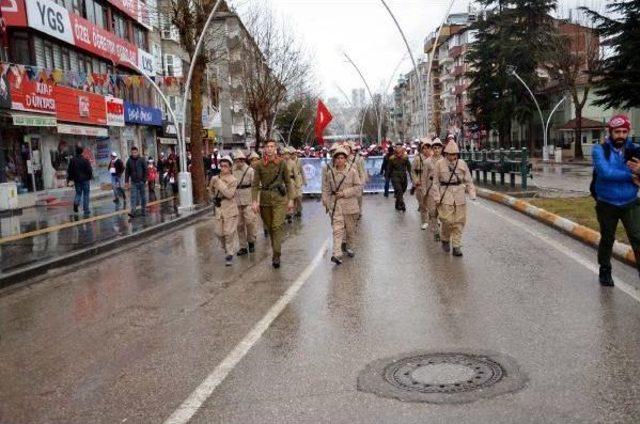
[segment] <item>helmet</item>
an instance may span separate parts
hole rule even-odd
[[[230,166],[234,163],[229,155],[226,155],[220,159],[219,162],[227,161]]]
[[[442,141],[438,138],[436,138],[432,140],[430,144],[433,146],[438,145],[442,147],[443,145]]]
[[[252,160],[256,159],[260,159],[260,156],[254,151],[252,151],[249,155],[249,159]]]
[[[338,147],[332,151],[332,158],[334,158],[338,155],[343,154],[341,155],[345,155],[345,157],[348,157],[349,155],[348,151],[344,148],[340,146]]]
[[[459,154],[460,152],[457,143],[453,142],[449,142],[445,148],[444,151],[445,154]]]
[[[235,151],[233,156],[235,160],[240,159],[246,159],[246,157],[242,151],[242,150],[239,149]]]
[[[619,114],[621,115],[616,115],[611,118],[608,124],[608,128],[610,132],[616,129],[623,128],[630,130],[631,128],[631,123],[628,117],[625,115]]]

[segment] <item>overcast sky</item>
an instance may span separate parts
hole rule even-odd
[[[231,2],[241,11],[251,1],[269,1],[278,15],[284,17],[313,53],[315,72],[321,84],[324,97],[343,97],[335,85],[343,89],[350,97],[351,89],[364,87],[357,73],[344,59],[344,51],[357,63],[374,92],[379,91],[386,86],[390,78],[397,79],[398,75],[410,71],[412,66],[402,39],[389,15],[380,0],[236,0]],[[386,0],[406,34],[415,56],[421,54],[425,37],[441,23],[449,3],[449,0]],[[563,7],[575,6],[576,2],[589,5],[600,0],[562,0]],[[469,0],[456,0],[453,12],[467,11]],[[398,72],[392,75],[395,67],[404,58]]]

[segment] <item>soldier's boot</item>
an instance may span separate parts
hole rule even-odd
[[[255,244],[251,242],[249,242],[248,245],[248,252],[251,253],[255,252]]]
[[[330,260],[337,265],[341,265],[342,264],[342,260],[339,258],[335,256],[332,256]]]
[[[302,216],[302,211],[297,211],[299,212],[296,212],[295,216],[298,218],[301,218]]]
[[[611,273],[611,269],[609,269],[601,267],[599,273],[599,280],[601,285],[607,287],[612,287],[614,286],[614,282]]]
[[[277,269],[280,268],[280,257],[274,255],[272,259],[272,264],[273,268]]]
[[[352,249],[348,248],[347,243],[342,243],[341,248],[343,253],[345,253],[349,258],[353,258],[355,255],[354,251]]]
[[[242,248],[237,252],[237,256],[243,256],[248,254],[248,250],[246,248]]]
[[[269,237],[269,234],[267,229],[264,229],[264,237],[267,238]]]
[[[434,235],[434,241],[436,242],[440,242],[441,240],[440,234],[437,231]]]
[[[461,257],[464,255],[459,247],[454,247],[452,252],[453,256],[457,257]]]
[[[225,259],[225,266],[228,266],[226,267],[232,266],[233,262],[233,256],[231,255],[227,255]]]
[[[447,241],[443,241],[442,244],[442,250],[447,253],[449,253],[451,251],[450,242]]]
[[[293,221],[293,215],[289,214],[288,215],[287,213],[286,218],[287,223],[291,224]]]

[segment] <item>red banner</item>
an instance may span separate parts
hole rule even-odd
[[[5,22],[6,26],[25,27],[27,26],[27,22],[26,11],[25,7],[24,0],[0,0],[0,9],[2,13],[3,18]]]
[[[315,124],[315,134],[319,145],[324,145],[323,135],[324,131],[329,124],[333,118],[331,114],[328,109],[320,99],[318,102],[317,114]]]

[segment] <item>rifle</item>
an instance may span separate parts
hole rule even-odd
[[[452,172],[448,182],[444,191],[438,203],[438,207],[442,204],[444,197],[454,175],[458,165],[459,161],[457,158]]]

